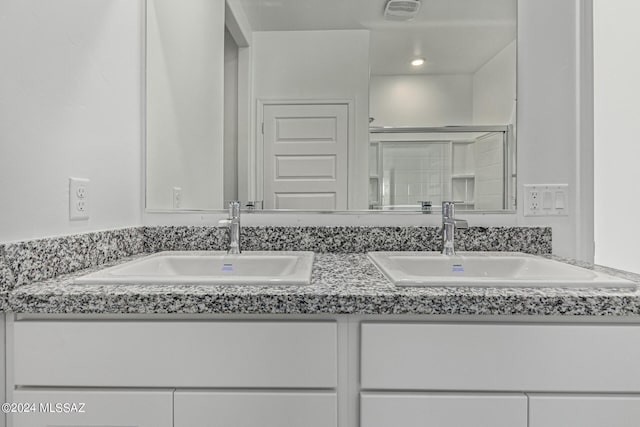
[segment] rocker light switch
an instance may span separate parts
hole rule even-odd
[[[555,198],[555,209],[561,210],[565,209],[565,193],[562,191],[556,191]]]
[[[552,193],[549,191],[544,191],[543,194],[542,208],[545,209],[551,209],[553,205],[552,202]]]

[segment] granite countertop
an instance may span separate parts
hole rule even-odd
[[[623,289],[493,288],[439,287],[395,287],[383,276],[364,254],[325,254],[315,254],[311,286],[238,286],[184,285],[77,285],[72,282],[74,278],[97,270],[145,256],[138,255],[52,279],[17,287],[8,294],[8,310],[18,313],[128,313],[134,314],[159,313],[289,314],[417,314],[440,315],[558,315],[581,316],[640,316],[640,292],[637,288]],[[555,258],[562,261],[629,279],[640,284],[640,276],[611,269]]]

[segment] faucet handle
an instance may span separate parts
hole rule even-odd
[[[423,213],[428,214],[432,213],[432,209],[433,205],[432,206],[432,201],[418,201],[419,205],[420,204],[422,214]]]
[[[461,204],[465,204],[465,202],[463,201],[442,201],[442,212],[443,216],[450,217],[454,217],[455,213],[455,205]]]
[[[252,201],[248,201],[245,203],[245,207],[247,211],[249,211],[262,210],[264,204],[262,200],[254,200]]]
[[[455,202],[451,201],[442,201],[442,214],[443,218],[450,218],[454,217],[455,213]]]
[[[229,217],[230,219],[234,218],[238,218],[240,215],[240,208],[241,206],[240,201],[233,201],[229,202]]]

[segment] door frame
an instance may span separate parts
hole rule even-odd
[[[267,99],[261,98],[257,100],[256,110],[255,143],[250,145],[249,150],[249,169],[255,171],[255,179],[249,179],[249,192],[250,200],[264,201],[264,182],[263,178],[264,168],[264,136],[263,131],[264,109],[266,106],[289,105],[343,105],[347,106],[347,124],[348,128],[347,137],[347,209],[351,208],[352,204],[352,195],[354,190],[353,186],[356,181],[357,168],[353,167],[352,163],[356,156],[355,111],[355,101],[348,99]]]

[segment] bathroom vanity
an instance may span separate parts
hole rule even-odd
[[[280,427],[285,426],[458,426],[462,425],[510,427],[635,426],[640,415],[640,325],[521,321],[499,320],[469,323],[458,319],[406,318],[344,315],[270,320],[235,315],[233,319],[155,318],[133,319],[20,317],[13,325],[13,381],[18,388],[13,393],[12,402],[83,403],[85,412],[66,414],[40,413],[14,415],[14,426],[35,426],[55,424],[86,426],[120,425],[153,426],[252,425]]]
[[[608,289],[421,287],[394,287],[363,253],[339,254],[316,254],[310,286],[80,285],[74,279],[97,268],[15,288],[8,301],[16,313],[8,315],[8,401],[39,404],[83,403],[84,413],[35,412],[9,415],[9,426],[69,425],[78,426],[196,427],[205,425],[287,427],[365,427],[408,426],[567,427],[636,426],[640,411],[640,295],[636,288]],[[640,283],[640,277],[595,267],[601,271]]]

